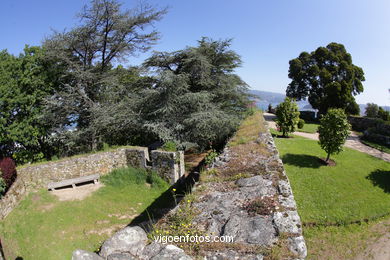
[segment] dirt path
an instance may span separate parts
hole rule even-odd
[[[360,142],[358,135],[355,134],[357,133],[351,132],[350,136],[347,139],[345,146],[352,149],[362,152],[389,162],[390,162],[390,154],[380,151],[374,148],[368,146]],[[272,114],[268,113],[263,113],[264,117],[268,124],[270,128],[276,129],[276,123],[272,120],[277,117],[276,116]],[[318,137],[318,133],[311,133],[295,132],[292,134],[315,140],[319,140]]]
[[[352,259],[355,260],[389,260],[390,258],[390,219],[389,219],[385,221],[377,224],[373,227],[373,231],[375,231],[380,234],[385,232],[385,235],[381,235],[379,238],[371,240],[369,243],[367,247],[363,253]]]

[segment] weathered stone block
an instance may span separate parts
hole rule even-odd
[[[129,253],[132,255],[137,255],[141,253],[147,243],[147,236],[145,232],[142,228],[136,226],[134,227],[127,227],[121,230],[116,233],[110,238],[105,241],[101,247],[100,256],[107,257],[112,254],[117,253]]]
[[[103,260],[105,259],[101,257],[94,253],[83,250],[77,249],[79,250],[75,250],[72,255],[72,260]]]
[[[176,152],[171,152],[156,150],[151,152],[152,165],[152,169],[157,172],[158,175],[163,178],[171,184],[176,183],[184,174],[184,155],[182,151]]]

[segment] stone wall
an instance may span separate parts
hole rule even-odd
[[[257,140],[242,146],[226,147],[213,165],[218,173],[215,181],[199,181],[193,194],[197,198],[190,202],[191,206],[195,208],[194,212],[198,212],[191,223],[193,228],[200,229],[202,233],[223,236],[232,236],[237,246],[220,246],[204,251],[202,255],[189,256],[181,249],[173,245],[162,244],[155,242],[148,244],[147,235],[143,229],[137,226],[127,227],[119,231],[104,242],[98,254],[81,250],[73,251],[72,260],[97,259],[180,259],[184,260],[197,259],[263,259],[264,255],[258,250],[250,251],[250,248],[271,248],[277,246],[287,251],[285,256],[277,259],[304,259],[307,254],[306,244],[302,234],[302,225],[288,178],[273,139],[268,129],[265,133],[260,133]],[[244,209],[245,203],[256,198],[271,200],[274,208],[267,213],[251,215]],[[237,178],[223,178],[223,173],[232,169],[237,164],[241,164],[253,173],[248,176]],[[171,210],[166,217],[181,211],[188,210],[188,204],[180,203],[177,207]],[[172,159],[172,155],[158,154],[159,159],[167,156]],[[153,162],[158,162],[157,155],[152,153],[152,158],[157,158]],[[262,152],[256,152],[262,148]]]
[[[64,159],[63,160],[28,166],[18,169],[18,177],[6,194],[0,201],[0,219],[6,217],[24,196],[30,192],[47,187],[48,183],[94,174],[104,175],[110,172],[114,169],[129,166],[141,168],[151,168],[156,171],[159,175],[172,184],[184,175],[184,157],[183,152],[168,152],[156,150],[152,152],[152,161],[150,163],[148,149],[144,147],[136,147],[132,148],[122,148],[111,151]],[[149,164],[153,165],[153,167],[148,166]]]

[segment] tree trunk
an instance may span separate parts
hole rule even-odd
[[[330,153],[327,154],[326,163],[328,163],[330,157]]]

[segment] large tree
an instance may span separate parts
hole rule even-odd
[[[363,70],[352,63],[352,56],[346,50],[342,44],[335,43],[331,43],[325,47],[320,47],[311,53],[303,52],[297,58],[290,60],[289,74],[288,75],[292,80],[288,86],[286,92],[287,96],[300,100],[307,98],[313,108],[318,109],[322,115],[330,108],[341,108],[350,114],[357,114],[358,108],[354,96],[364,91],[362,83],[365,79]]]
[[[144,111],[145,127],[163,141],[174,141],[184,148],[194,144],[202,148],[206,148],[211,144],[221,143],[234,132],[248,104],[247,85],[233,72],[241,63],[240,57],[234,51],[230,50],[231,40],[217,41],[203,37],[196,47],[189,47],[183,50],[170,53],[162,52],[156,53],[143,64],[156,72],[155,84],[143,94],[145,107]]]
[[[147,51],[158,40],[159,36],[155,30],[145,30],[156,21],[160,20],[165,13],[165,9],[158,10],[148,5],[140,5],[135,9],[123,11],[120,4],[115,0],[93,0],[90,5],[85,7],[79,16],[81,21],[78,26],[67,32],[56,33],[46,40],[44,44],[51,58],[68,69],[61,79],[61,90],[56,92],[47,102],[47,119],[56,127],[57,136],[69,135],[69,131],[65,131],[70,127],[76,127],[76,131],[71,134],[81,146],[88,150],[95,150],[101,142],[106,128],[102,128],[100,118],[106,119],[110,117],[108,113],[115,112],[111,109],[107,111],[105,104],[114,103],[111,98],[117,99],[117,95],[112,96],[107,93],[113,93],[112,89],[122,89],[128,87],[123,85],[118,74],[122,71],[112,71],[113,66],[119,64],[138,52]],[[131,110],[132,99],[128,94],[121,102],[123,108],[123,101],[129,101],[126,109]]]
[[[48,130],[50,126],[47,123],[41,116],[44,106],[44,98],[54,93],[56,84],[56,80],[61,72],[60,67],[55,66],[45,58],[44,50],[39,47],[32,47],[26,46],[23,53],[17,57],[10,54],[6,51],[0,52],[0,156],[13,156],[19,162],[41,159],[43,156],[50,157],[51,149],[47,143],[49,135]]]
[[[373,103],[367,103],[366,105],[365,114],[368,118],[369,117],[373,118],[378,117],[379,106],[377,104]]]

